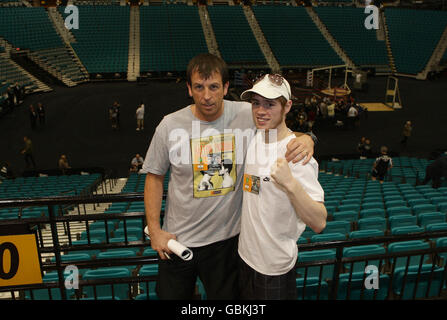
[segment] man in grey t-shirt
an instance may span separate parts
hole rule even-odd
[[[147,173],[144,196],[147,222],[152,248],[159,253],[160,259],[157,283],[157,293],[160,299],[192,299],[197,278],[202,280],[208,299],[234,299],[238,297],[237,286],[237,245],[240,228],[240,216],[242,201],[242,183],[245,154],[250,140],[255,132],[255,127],[251,114],[251,105],[244,102],[235,102],[224,100],[229,86],[228,70],[224,61],[210,54],[201,54],[191,60],[187,69],[187,87],[194,104],[166,116],[157,127],[146,156],[142,171]],[[286,160],[297,162],[306,156],[305,163],[313,156],[313,141],[306,134],[291,141],[286,156]],[[193,260],[184,261],[172,254],[167,245],[169,239],[175,239],[193,250]],[[170,173],[163,228],[160,227],[160,213],[162,200],[164,176],[170,169]],[[169,254],[170,260],[166,257],[165,253]]]

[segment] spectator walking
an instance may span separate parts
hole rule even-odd
[[[137,125],[136,131],[143,131],[144,129],[144,122],[145,106],[143,102],[142,101],[136,111],[136,115]]]
[[[413,127],[411,121],[406,121],[402,132],[403,138],[401,141],[401,145],[402,143],[406,148],[408,140],[411,135]]]
[[[23,148],[21,152],[24,156],[24,159],[26,163],[26,167],[27,169],[31,167],[31,164],[34,170],[36,167],[35,161],[33,155],[33,147],[31,139],[27,136],[24,136],[23,141],[24,139],[24,150]]]

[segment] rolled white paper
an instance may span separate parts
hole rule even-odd
[[[175,240],[171,239],[170,239],[167,244],[169,249],[173,252],[178,256],[184,260],[187,261],[191,260],[193,256],[193,252],[182,244]]]

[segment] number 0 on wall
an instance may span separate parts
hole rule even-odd
[[[31,234],[25,234],[27,235],[0,236],[0,287],[42,283],[41,271],[36,242],[35,235]]]

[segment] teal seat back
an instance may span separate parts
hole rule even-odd
[[[131,273],[127,268],[117,267],[112,268],[101,268],[94,270],[89,270],[83,275],[83,280],[113,279],[120,279],[130,277]],[[99,296],[112,296],[112,287],[113,285],[114,296],[116,296],[123,300],[128,299],[129,297],[129,284],[108,284],[104,285],[96,285],[96,294],[99,298]],[[88,298],[94,298],[94,288],[91,284],[82,288],[84,294],[86,294]]]
[[[373,280],[369,280],[368,277],[369,275],[362,272],[355,272],[351,275],[348,273],[340,274],[338,286],[337,296],[337,300],[348,300],[348,296],[350,300],[384,300],[387,298],[388,294],[390,277],[386,274],[382,274],[378,277],[377,281],[378,288],[376,289],[372,287],[368,289],[365,285],[365,281],[371,284],[375,282]]]
[[[392,216],[388,219],[390,227],[390,229],[392,229],[396,227],[413,226],[417,225],[417,217],[412,215],[399,215],[397,216]]]
[[[326,281],[319,282],[319,277],[308,277],[305,282],[304,278],[296,278],[297,296],[297,300],[328,300],[328,285]]]
[[[415,298],[426,298],[439,296],[439,294],[441,287],[444,268],[435,267],[432,274],[432,264],[423,264],[421,270],[420,275],[418,275],[419,266],[410,266],[406,275],[406,268],[402,267],[395,270],[393,281],[393,292],[405,300],[411,300]]]
[[[427,242],[420,240],[414,240],[410,241],[403,241],[391,243],[388,245],[388,249],[389,253],[403,252],[410,251],[427,249],[431,246]],[[415,255],[404,257],[391,258],[390,261],[391,265],[395,262],[395,270],[401,267],[405,267],[408,261],[410,266],[419,266],[421,260],[425,260],[429,257],[427,253],[424,255]]]
[[[383,266],[385,262],[378,259],[372,260],[368,259],[368,256],[374,255],[385,254],[386,251],[385,248],[379,245],[360,245],[362,246],[348,247],[343,249],[343,258],[358,257],[364,257],[363,261],[349,262],[345,262],[344,266],[348,271],[353,272],[364,272],[366,265],[374,265],[378,268],[380,264]],[[353,266],[352,271],[351,266]]]
[[[336,255],[335,250],[331,249],[327,249],[325,250],[316,250],[299,252],[298,257],[298,263],[303,262],[309,262],[335,259]],[[320,277],[320,272],[323,280],[328,279],[332,279],[334,274],[334,264],[334,263],[317,266],[311,266],[307,267],[307,277]],[[306,267],[299,267],[295,269],[299,277],[304,277],[306,273]]]

